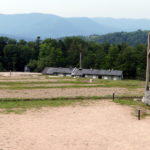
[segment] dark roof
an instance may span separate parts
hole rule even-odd
[[[71,74],[73,69],[71,68],[58,68],[46,67],[43,71],[42,73],[45,74],[49,74],[50,75],[59,73],[66,74]]]
[[[50,75],[62,73],[63,74],[70,74],[76,76],[92,75],[97,75],[102,76],[106,75],[107,76],[122,76],[123,72],[118,70],[102,70],[90,69],[86,69],[70,68],[58,68],[46,67],[43,71],[42,73],[44,74],[48,74]]]
[[[76,69],[76,70],[73,75],[77,76],[90,75],[101,75],[116,76],[122,76],[123,72],[118,70],[103,70],[89,69],[83,69],[79,70],[81,69]]]
[[[100,70],[100,74],[102,75],[106,75],[117,76],[122,76],[123,72],[119,70]]]

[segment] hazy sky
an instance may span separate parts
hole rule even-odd
[[[150,18],[150,0],[0,0],[0,13],[3,14],[7,14],[26,13],[35,12],[48,13],[66,17],[76,17],[80,16],[91,17],[104,17],[125,18]]]

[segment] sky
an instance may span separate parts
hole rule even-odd
[[[14,14],[39,12],[40,13],[44,13],[53,14],[64,17],[102,17],[123,18],[149,18],[150,20],[150,0],[0,0],[0,14]]]

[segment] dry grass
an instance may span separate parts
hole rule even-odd
[[[0,90],[0,98],[49,98],[64,97],[68,97],[85,96],[105,96],[112,95],[115,91],[116,95],[132,95],[136,96],[137,94],[137,90],[126,90],[128,89],[122,88],[61,88],[52,88],[48,89],[35,89],[17,90]],[[141,96],[143,94],[140,88],[138,91],[140,91],[141,93],[140,92]]]
[[[143,96],[143,91],[144,82],[138,81],[119,81],[103,80],[99,80],[97,79],[90,83],[88,78],[78,78],[62,77],[58,77],[44,76],[40,74],[34,73],[11,73],[11,77],[9,73],[0,73],[0,98],[49,98],[64,97],[68,97],[87,96],[85,97],[92,96],[103,96],[112,95],[115,91],[116,95],[119,95]]]

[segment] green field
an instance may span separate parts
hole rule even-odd
[[[119,87],[131,89],[142,88],[144,88],[145,83],[144,81],[132,80],[117,80],[119,81],[108,80],[96,79],[91,83],[90,84],[89,79],[79,78],[81,79],[72,79],[72,82],[71,79],[68,81],[67,82],[67,78],[61,78],[63,79],[57,78],[57,81],[50,81],[52,80],[48,78],[47,81],[14,81],[10,81],[2,82],[4,81],[0,80],[0,89],[8,89],[12,90],[19,89],[34,89],[41,88],[39,89],[48,88],[79,88],[90,87],[88,88],[97,87]],[[64,85],[61,85],[62,84]]]

